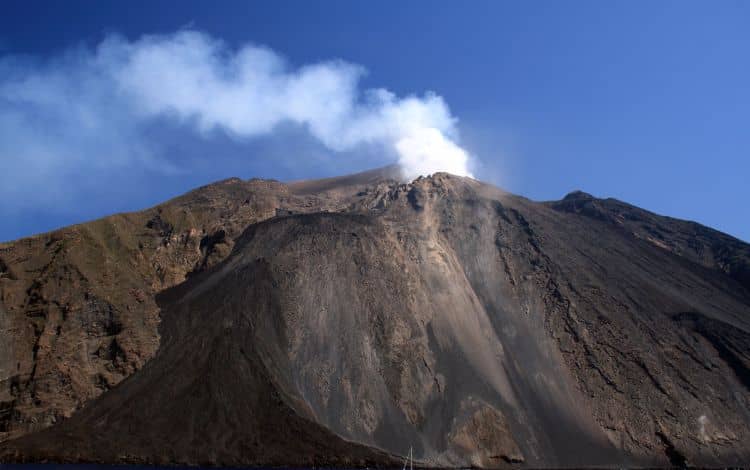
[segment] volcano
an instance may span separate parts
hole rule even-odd
[[[296,182],[233,178],[208,185],[148,210],[111,217],[0,245],[0,460],[7,462],[39,461],[254,466],[399,466],[412,451],[416,465],[432,467],[730,466],[750,463],[750,244],[698,224],[661,216],[614,199],[599,199],[577,190],[559,201],[535,202],[473,179],[439,173],[403,184],[395,167],[347,176]]]

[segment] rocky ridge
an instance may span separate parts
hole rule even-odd
[[[750,296],[747,283],[748,244],[699,225],[662,217],[620,202],[575,193],[558,202],[536,203],[467,178],[438,174],[403,185],[388,169],[346,177],[293,183],[233,179],[208,186],[141,213],[125,214],[0,246],[3,333],[10,340],[2,356],[2,427],[8,440],[0,449],[6,460],[116,461],[232,465],[391,464],[412,447],[421,463],[432,466],[731,465],[749,458]]]

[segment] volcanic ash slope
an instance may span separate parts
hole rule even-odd
[[[159,350],[141,369],[58,425],[0,444],[5,460],[37,459],[238,465],[395,465],[413,448],[415,459],[427,466],[533,467],[650,465],[731,465],[750,461],[750,284],[746,278],[748,245],[691,223],[660,217],[625,204],[577,193],[555,203],[535,203],[467,178],[438,174],[406,184],[360,176],[282,185],[288,199],[335,201],[325,207],[301,203],[250,224],[233,242],[233,249],[217,264],[195,272],[186,281],[157,295],[161,318]]]

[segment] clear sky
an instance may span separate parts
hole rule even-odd
[[[206,130],[207,103],[193,103],[201,112],[151,110],[146,120],[143,102],[125,119],[123,105],[99,79],[102,41],[116,39],[113,55],[131,53],[145,34],[172,38],[181,31],[197,31],[204,40],[223,41],[219,55],[230,64],[246,44],[265,46],[287,61],[289,70],[338,59],[367,69],[358,89],[386,88],[400,99],[413,94],[425,102],[428,90],[439,96],[457,122],[444,124],[444,130],[472,156],[474,176],[536,200],[558,199],[577,188],[601,197],[614,197],[662,214],[697,221],[750,241],[750,1],[479,2],[405,1],[239,1],[17,2],[5,0],[0,17],[0,179],[0,240],[7,240],[116,212],[144,208],[202,184],[231,176],[294,179],[346,173],[389,162],[372,156],[376,150],[343,143],[324,129],[308,137],[283,121],[259,138],[244,120],[233,132],[231,115],[216,118],[225,131]],[[140,98],[146,104],[161,100],[163,91]],[[150,77],[170,90],[169,78]],[[55,109],[71,110],[63,118]]]

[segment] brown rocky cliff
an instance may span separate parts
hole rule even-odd
[[[322,210],[339,210],[349,203],[350,189],[339,187],[334,191],[296,196],[283,183],[255,179],[248,181],[232,178],[203,187],[148,210],[117,215],[0,245],[0,441],[49,426],[67,417],[138,369],[153,356],[159,345],[159,309],[154,299],[156,293],[184,281],[190,274],[209,268],[224,259],[231,251],[235,238],[250,224],[276,216],[278,212],[298,213]],[[392,168],[363,174],[383,178],[393,174]]]
[[[439,173],[405,185],[371,173],[363,176],[286,184],[231,181],[228,186],[271,185],[267,192],[229,194],[218,185],[206,187],[216,196],[207,208],[226,203],[225,219],[219,231],[204,230],[184,265],[183,278],[198,267],[200,272],[158,296],[161,340],[147,365],[58,425],[1,445],[6,460],[46,459],[74,461],[287,465],[388,463],[413,447],[418,461],[435,466],[732,465],[750,459],[748,418],[750,347],[750,297],[740,277],[714,263],[699,261],[690,253],[664,247],[605,217],[593,217],[563,205],[535,203],[472,180]],[[149,230],[198,229],[164,210]],[[246,199],[261,205],[242,232],[237,214]],[[671,226],[663,245],[679,246],[689,235]],[[103,338],[123,341],[136,335],[125,328]],[[68,289],[42,291],[37,299],[61,298]],[[211,262],[201,248],[226,243]],[[18,278],[18,263],[2,256],[7,272]],[[727,248],[734,260],[747,247],[740,242]],[[141,296],[153,302],[156,286]],[[138,222],[147,225],[159,210]],[[669,223],[654,215],[654,223]]]

